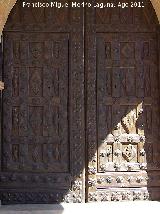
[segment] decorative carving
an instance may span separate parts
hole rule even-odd
[[[129,176],[127,179],[127,180],[130,184],[133,180],[133,176]]]
[[[109,24],[111,20],[111,10],[107,10],[107,7],[106,9],[102,11],[100,8],[96,8],[96,23],[99,24],[103,23],[104,24]]]
[[[127,170],[130,171],[131,171],[133,166],[130,164],[127,165]]]
[[[114,139],[114,140],[116,143],[120,143],[120,137],[118,136],[117,135]]]
[[[107,147],[106,152],[107,157],[109,157],[112,153],[112,146],[108,146],[110,147]]]
[[[79,181],[78,180],[74,181],[74,183],[72,185],[72,187],[74,191],[77,190],[81,190],[82,186],[82,181]]]
[[[114,167],[116,171],[119,171],[121,169],[121,165],[118,163],[114,163]]]
[[[145,142],[145,136],[140,136],[140,142]]]
[[[31,42],[29,48],[30,46],[30,55],[31,61],[32,59],[34,63],[39,61],[43,59],[43,55],[44,51],[43,43],[35,42]]]
[[[88,197],[89,201],[93,201],[91,202],[96,201],[98,200],[97,195],[96,193],[89,193],[89,195]]]
[[[80,193],[78,194],[73,193],[72,199],[73,203],[81,203],[82,201],[82,197]]]
[[[73,202],[76,203],[80,203],[83,201],[82,200],[81,196],[74,193],[73,194],[71,190],[68,194],[54,193],[47,193],[43,192],[39,193],[22,192],[16,193],[7,192],[1,193],[1,198],[7,203],[13,202],[12,203],[16,202],[20,203],[20,204],[25,202],[25,201],[38,203],[38,201],[42,200],[43,203],[47,203],[48,201],[52,203],[59,201],[63,201],[67,203]],[[93,201],[91,202],[98,201],[113,201],[132,200],[149,200],[150,197],[148,192],[146,191],[145,191],[141,193],[138,191],[131,191],[125,190],[127,191],[117,191],[113,192],[109,191],[97,192],[90,192],[88,197],[89,201]]]
[[[42,68],[30,68],[29,71],[29,95],[32,97],[38,97],[36,96],[41,97],[43,94],[43,77]]]
[[[80,202],[84,201],[84,182],[84,128],[84,80],[83,57],[83,14],[80,9],[76,9],[74,13],[69,13],[68,9],[57,10],[43,9],[37,13],[38,10],[30,10],[24,9],[23,17],[20,8],[21,1],[17,1],[15,8],[17,8],[16,13],[14,9],[10,15],[11,19],[6,25],[6,29],[11,29],[4,32],[5,57],[4,64],[5,75],[4,80],[7,86],[4,95],[5,116],[4,132],[5,144],[2,153],[7,151],[3,164],[6,174],[5,178],[2,185],[7,187],[8,191],[3,198],[4,203],[35,203],[50,203],[61,202],[67,193],[67,189],[71,187],[70,191],[66,197],[66,201],[75,202]],[[15,172],[15,176],[10,179],[8,177],[7,171]],[[19,111],[14,112],[14,119],[12,116],[12,107],[19,107]],[[47,191],[41,194],[34,192],[40,189]],[[27,186],[30,186],[31,192],[27,192]],[[12,129],[16,132],[16,136],[12,133]],[[72,111],[72,116],[67,115]],[[69,174],[69,180],[65,179]],[[15,192],[17,187],[19,193]],[[70,53],[70,46],[72,49]]]
[[[106,201],[110,201],[110,194],[105,192],[102,192],[98,195],[100,195],[100,199],[102,202]]]
[[[132,143],[133,141],[133,137],[131,136],[129,136],[127,140],[128,140],[128,142]]]
[[[96,185],[96,180],[92,178],[89,178],[88,183],[89,186],[92,187]]]
[[[123,153],[120,151],[122,150],[118,149],[114,151],[116,152],[114,153],[117,157],[118,156]]]
[[[59,58],[60,52],[60,46],[61,46],[60,42],[55,42],[54,45],[54,54],[55,58]]]
[[[143,170],[147,169],[147,163],[141,163],[140,165],[139,163],[139,168]]]
[[[141,194],[143,194],[139,191],[134,191],[133,194],[133,200],[141,200]]]
[[[100,177],[97,180],[98,183],[100,183],[100,184],[103,183],[105,180],[103,177]],[[107,179],[106,180],[107,180]]]
[[[143,176],[138,176],[136,180],[139,184],[140,183],[144,180]]]
[[[110,59],[111,57],[111,43],[106,42],[105,47],[105,55],[107,59]]]
[[[90,202],[99,201],[126,201],[143,200],[149,200],[150,196],[149,197],[149,192],[146,190],[141,192],[136,190],[124,190],[116,191],[112,189],[108,191],[106,190],[105,190],[98,192],[90,192],[89,194],[89,198],[88,198]]]
[[[139,109],[138,114],[139,115],[143,113],[143,109]]]
[[[143,197],[144,200],[149,200],[150,198],[149,192],[144,192]]]
[[[19,134],[19,129],[20,115],[20,107],[18,106],[14,106],[16,107],[12,107],[12,131],[13,135],[18,136]]]
[[[135,43],[131,42],[122,42],[120,43],[121,57],[126,58],[130,57],[129,56],[134,59],[135,57]]]
[[[64,200],[63,199],[63,194],[61,193],[57,193],[39,192],[13,192],[3,192],[5,193],[1,193],[1,199],[2,197],[4,202],[5,200],[5,204],[10,204],[10,203],[14,204],[16,203],[23,204],[27,201],[29,203],[38,203],[40,201],[45,204],[46,203],[51,202],[49,203],[53,203]]]
[[[113,192],[111,196],[111,201],[121,201],[122,200],[122,196],[120,192]]]
[[[13,76],[12,79],[12,96],[18,97],[19,95],[19,68],[14,68],[14,70],[12,76]]]
[[[145,155],[145,150],[143,149],[140,150],[140,155],[143,156]]]
[[[146,20],[145,7],[144,11],[130,10],[119,10],[114,13],[108,13],[107,19],[105,19],[107,10],[101,13],[97,8],[96,12],[96,26],[94,26],[95,21],[94,10],[87,13],[88,21],[92,21],[92,26],[88,25],[88,31],[86,31],[87,45],[87,50],[89,50],[87,57],[87,89],[88,93],[87,104],[88,111],[87,126],[87,136],[89,140],[89,153],[94,154],[97,149],[97,161],[91,163],[97,168],[96,178],[98,176],[96,187],[88,190],[88,192],[92,191],[96,191],[98,201],[103,201],[103,196],[107,192],[108,196],[107,200],[123,200],[133,200],[133,189],[139,188],[143,196],[143,187],[148,185],[145,179],[146,167],[142,164],[148,161],[147,148],[149,143],[153,146],[153,150],[157,140],[156,123],[154,119],[158,113],[153,113],[153,109],[157,108],[155,98],[158,97],[158,93],[153,94],[151,88],[158,88],[156,79],[157,75],[152,65],[153,59],[156,55],[157,51],[155,48],[156,40],[156,36],[150,33],[149,29],[150,23],[142,23],[140,16],[144,16]],[[148,171],[155,169],[153,151],[150,151],[150,162],[153,165],[148,164]],[[126,38],[123,33],[111,33],[114,25],[117,32],[122,32],[122,29],[129,33]],[[109,184],[106,179],[110,174],[114,180]],[[118,195],[111,196],[112,192],[115,192],[116,187]],[[136,61],[137,58],[141,58],[142,64]],[[123,174],[123,182],[118,178]],[[148,32],[147,36],[142,29],[145,25],[145,32]],[[130,26],[128,25],[132,25],[132,32],[129,32]],[[103,183],[101,178],[102,177],[107,181]],[[126,13],[130,17],[129,19],[125,17]],[[136,36],[132,34],[135,29]],[[148,141],[145,143],[144,135]],[[141,43],[140,49],[137,49],[140,43]],[[107,151],[110,145],[111,150]],[[149,9],[146,14],[149,15]],[[144,59],[147,59],[147,65],[146,63]],[[155,82],[154,86],[151,85]],[[139,177],[142,176],[143,180]],[[153,73],[153,76],[149,74]],[[143,136],[143,140],[140,136]]]
[[[43,107],[39,106],[33,106],[31,107],[30,105],[29,110],[29,120],[30,130],[31,134],[36,136],[40,136],[42,135],[43,125]]]
[[[14,144],[12,147],[12,157],[13,161],[19,161],[19,145],[18,144]]]
[[[91,157],[91,162],[94,163],[96,162],[97,158],[94,154],[92,158]]]
[[[125,179],[121,176],[118,176],[116,179],[117,183],[122,183],[124,180]]]
[[[105,157],[107,153],[106,152],[105,150],[101,151],[100,150],[100,155],[101,157]]]
[[[130,161],[134,158],[136,154],[136,150],[133,145],[129,144],[129,145],[125,147],[122,153],[124,158],[128,161]]]
[[[108,176],[106,179],[107,184],[108,183],[112,183],[113,179],[111,176]]]
[[[89,174],[96,174],[96,170],[97,171],[95,167],[89,167],[88,170]]]
[[[125,191],[127,192],[123,192],[122,195],[122,200],[127,200],[128,201],[132,200],[132,195],[130,191]]]
[[[107,170],[105,165],[103,163],[101,166],[100,164],[100,169],[102,172],[106,172],[106,170]]]

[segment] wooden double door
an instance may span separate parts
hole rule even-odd
[[[159,70],[158,65],[159,57],[158,48],[159,42],[158,21],[150,1],[146,1],[144,7],[121,9],[118,5],[119,1],[115,1],[116,7],[99,9],[95,1],[90,1],[93,7],[71,7],[72,1],[67,2],[71,5],[60,9],[50,7],[42,8],[22,7],[22,0],[17,2],[10,14],[3,33],[3,70],[2,74],[5,87],[2,98],[2,115],[0,193],[1,200],[3,204],[26,203],[58,203],[63,201],[67,202],[141,200],[160,200],[160,158],[159,129]]]

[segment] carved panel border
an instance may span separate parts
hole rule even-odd
[[[89,193],[88,200],[90,202],[97,202],[114,201],[136,201],[155,200],[159,200],[160,198],[159,193],[160,189],[158,188],[133,188],[128,189],[126,188],[124,192],[124,189],[118,189],[114,188],[114,189],[107,190],[94,192]]]
[[[70,110],[71,132],[70,140],[71,144],[71,161],[72,183],[72,188],[68,192],[65,197],[65,202],[75,202],[79,203],[85,201],[85,144],[85,140],[84,133],[85,129],[84,112],[84,72],[83,51],[84,47],[83,46],[83,9],[71,9],[72,24],[73,26],[71,34],[72,40],[70,48],[71,52],[71,80],[70,78],[71,96],[70,104],[71,106]]]

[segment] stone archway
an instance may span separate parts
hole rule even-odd
[[[0,35],[2,34],[3,28],[5,24],[9,14],[11,10],[15,4],[17,0],[0,0]],[[158,0],[149,0],[151,1],[156,12],[157,16],[159,20],[160,23],[160,1]]]

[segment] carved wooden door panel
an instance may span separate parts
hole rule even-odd
[[[72,9],[66,8],[59,10],[51,8],[36,9],[22,8],[22,1],[18,1],[12,11],[7,22],[3,35],[4,57],[4,68],[3,73],[5,85],[5,90],[3,96],[3,130],[2,153],[2,161],[0,177],[0,191],[1,199],[4,204],[12,203],[52,203],[65,201],[68,202],[84,202],[84,107],[84,94],[83,90],[84,86],[83,55],[83,13],[82,9]],[[81,157],[76,155],[81,153]]]
[[[159,137],[159,90],[158,67],[158,44],[156,30],[156,20],[153,9],[149,1],[146,1],[145,8],[137,9],[99,9],[88,9],[87,13],[86,46],[87,97],[87,132],[88,154],[88,183],[87,185],[88,201],[110,201],[133,200],[155,200],[160,198],[160,183],[158,178],[160,174]]]

